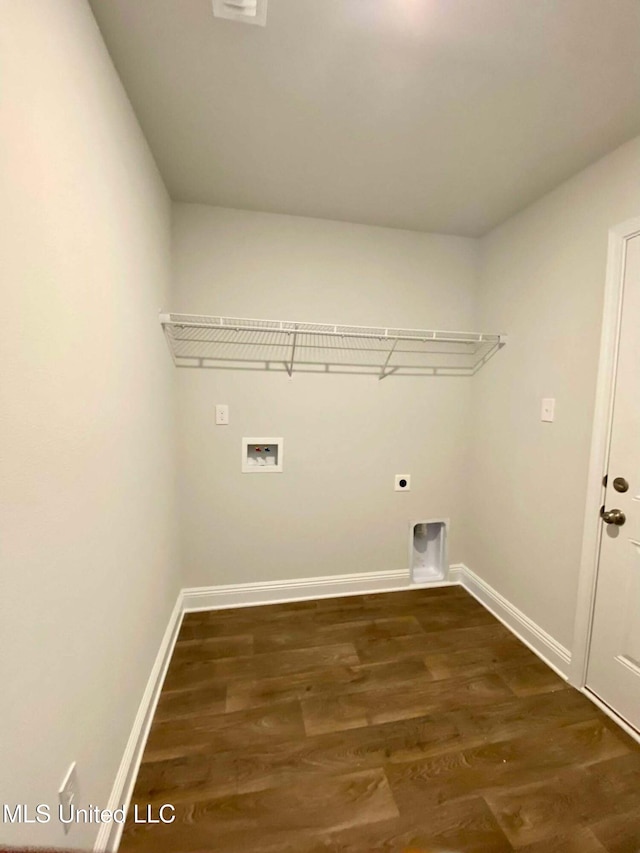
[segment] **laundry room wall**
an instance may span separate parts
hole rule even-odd
[[[72,761],[77,762],[77,805],[105,808],[180,585],[174,501],[173,373],[157,323],[157,309],[167,299],[170,282],[170,202],[86,0],[0,0],[0,161],[0,243],[3,333],[0,339],[0,587],[0,681],[2,685],[0,803],[27,805],[32,820],[37,803],[51,806],[52,821],[45,824],[1,823],[0,845],[93,849],[97,824],[75,825],[67,836],[57,818],[58,790]]]
[[[481,324],[498,326],[509,333],[509,345],[477,375],[474,382],[468,500],[469,534],[467,556],[469,567],[561,644],[571,651],[579,571],[601,330],[609,228],[640,214],[640,138],[636,138],[602,159],[489,233],[481,242],[481,276],[478,319]],[[540,421],[541,399],[556,398],[555,422],[546,424]]]
[[[462,509],[469,427],[470,377],[385,377],[295,372],[291,379],[283,372],[179,368],[179,499],[183,561],[188,585],[196,586],[407,569],[409,519],[450,518],[450,562],[460,560],[463,534]],[[270,214],[244,212],[198,205],[175,204],[173,220],[174,293],[168,309],[175,312],[362,325],[473,330],[477,253],[476,240]],[[267,476],[241,474],[241,437],[284,437],[284,473]],[[215,426],[215,404],[229,404],[230,425]],[[411,492],[394,492],[394,474],[411,474]]]

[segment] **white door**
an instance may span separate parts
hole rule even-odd
[[[610,450],[594,616],[586,686],[633,726],[640,730],[640,234],[627,241],[621,322]]]

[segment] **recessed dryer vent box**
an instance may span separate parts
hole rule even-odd
[[[410,526],[409,547],[411,578],[411,583],[420,584],[444,580],[447,568],[447,537],[448,519],[432,519],[430,520],[412,522]]]
[[[283,438],[267,438],[243,437],[242,442],[242,473],[278,473],[283,471]]]

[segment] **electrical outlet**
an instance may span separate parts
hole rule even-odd
[[[396,475],[394,489],[397,491],[410,491],[411,487],[411,475]]]
[[[73,762],[70,766],[58,791],[58,797],[65,819],[69,819],[70,815],[71,807],[77,808],[78,794],[78,782],[77,777],[76,762]],[[70,827],[74,824],[65,822],[63,826],[65,834],[69,833]]]
[[[229,406],[225,404],[219,404],[215,406],[216,418],[216,425],[229,425]]]

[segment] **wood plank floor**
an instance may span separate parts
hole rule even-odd
[[[176,807],[177,820],[171,825],[126,824],[120,853],[397,853],[463,853],[519,850],[528,853],[638,853],[640,849],[640,748],[584,697],[559,678],[460,587],[451,587],[192,614],[186,616],[166,679],[132,798],[141,813],[168,802]]]

